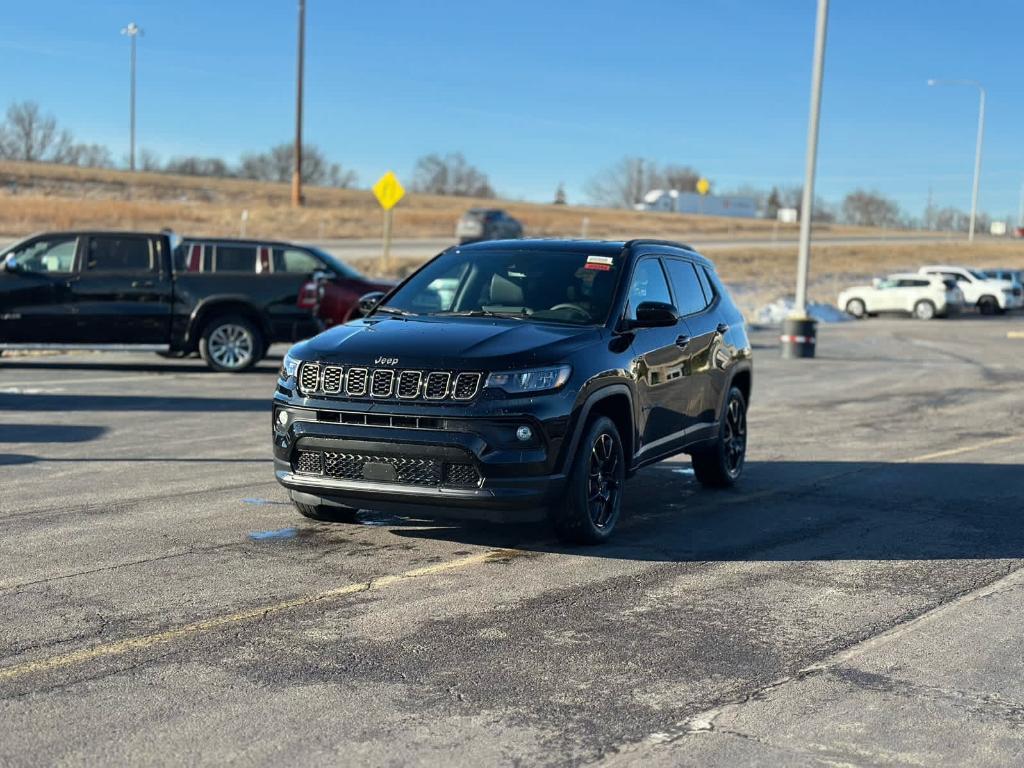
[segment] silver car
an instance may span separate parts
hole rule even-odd
[[[522,238],[523,228],[520,222],[500,209],[472,208],[462,215],[456,224],[455,235],[460,244],[486,240]]]

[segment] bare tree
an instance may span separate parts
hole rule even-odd
[[[73,142],[69,132],[58,130],[56,120],[52,115],[44,115],[35,101],[13,102],[7,109],[5,122],[0,127],[0,156],[7,159],[35,162],[41,161],[58,162],[67,162]]]
[[[651,182],[653,187],[661,187],[682,192],[696,192],[696,186],[702,175],[690,166],[667,164],[659,170],[651,170]]]
[[[176,174],[196,176],[225,177],[232,175],[231,170],[223,159],[215,157],[206,158],[195,156],[177,156],[170,159],[163,168],[164,172]]]
[[[902,214],[898,204],[877,192],[858,189],[846,195],[842,204],[842,218],[845,223],[860,226],[870,226],[887,227],[898,226],[901,222]]]
[[[238,171],[240,177],[260,180],[284,182],[290,181],[294,162],[294,144],[286,143],[271,148],[268,152],[242,155]],[[352,171],[343,169],[339,164],[329,162],[322,151],[314,145],[304,144],[302,150],[302,179],[306,184],[348,188],[354,186],[357,180],[356,174]]]
[[[435,153],[420,157],[415,165],[411,187],[413,191],[432,194],[491,198],[496,196],[486,174],[468,162],[461,152],[454,152],[443,156]]]
[[[162,165],[159,156],[154,152],[148,149],[144,148],[140,150],[137,166],[141,171],[156,172],[162,170]]]
[[[802,207],[803,185],[793,185],[777,189],[777,198],[782,208],[795,208],[798,213],[798,219],[802,217]],[[813,201],[812,222],[829,223],[836,221],[836,214],[831,204],[821,197],[815,196]]]
[[[654,189],[677,190],[683,192],[693,192],[702,174],[690,166],[669,164],[659,167],[657,163],[640,157],[627,156],[590,179],[585,186],[586,195],[596,204],[615,208],[631,208],[642,202],[646,193]]]
[[[631,208],[642,201],[645,194],[653,188],[653,164],[639,157],[624,157],[614,165],[606,169],[590,179],[585,186],[585,191],[590,200],[599,205],[616,208]]]

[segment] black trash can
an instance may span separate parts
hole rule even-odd
[[[782,357],[791,359],[800,358],[811,358],[815,357],[816,339],[816,320],[808,318],[788,318],[782,323],[781,342]]]

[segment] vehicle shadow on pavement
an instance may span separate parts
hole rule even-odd
[[[79,359],[71,361],[43,361],[38,358],[9,358],[5,356],[0,359],[0,370],[47,371],[99,371],[113,373],[200,373],[215,374],[200,358],[187,358],[176,361],[158,362],[132,362],[116,361],[102,362],[102,355],[98,361],[83,362]],[[245,375],[255,373],[277,373],[281,364],[281,355],[269,355],[244,373],[231,375]]]
[[[874,462],[751,462],[739,487],[724,491],[702,491],[694,480],[670,471],[671,465],[646,469],[626,485],[624,516],[610,544],[588,547],[561,546],[543,526],[440,525],[393,529],[395,536],[447,540],[461,543],[538,552],[556,552],[591,557],[670,562],[703,561],[909,560],[1024,558],[1024,467],[1008,464],[921,464]]]
[[[67,425],[17,424],[8,423],[0,425],[0,443],[76,443],[92,441],[101,437],[108,431],[107,427],[94,425]]]
[[[101,412],[141,411],[158,412],[209,412],[213,413],[236,412],[270,413],[271,403],[267,398],[241,398],[147,395],[91,395],[69,394],[0,394],[0,411],[30,412]]]

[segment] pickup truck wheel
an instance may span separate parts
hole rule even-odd
[[[606,417],[599,417],[589,424],[573,460],[565,495],[561,505],[552,510],[552,521],[558,537],[567,544],[598,544],[608,540],[620,516],[623,486],[625,479],[625,459],[621,439],[614,423]]]
[[[746,404],[743,394],[737,387],[732,387],[727,396],[723,415],[720,421],[720,434],[713,444],[692,453],[692,463],[696,478],[703,486],[720,488],[732,486],[739,478],[744,468],[747,439]]]
[[[353,523],[357,521],[358,509],[349,507],[305,504],[293,501],[294,505],[300,514],[310,519],[322,522],[336,522]]]
[[[863,319],[867,315],[865,303],[860,299],[852,299],[846,303],[845,311],[857,319]]]
[[[222,316],[214,319],[205,326],[200,342],[200,352],[203,359],[212,370],[223,372],[240,372],[252,367],[261,359],[264,343],[261,334],[252,322],[242,316]]]
[[[923,320],[932,320],[936,315],[936,308],[933,302],[929,300],[919,300],[914,307],[913,314],[915,318]]]

